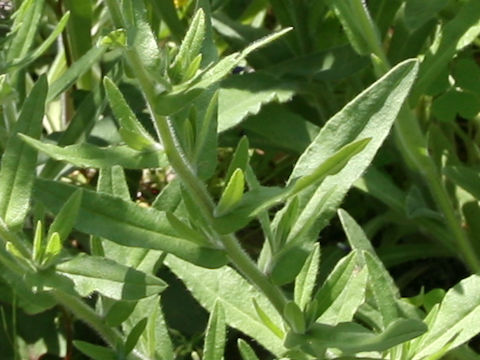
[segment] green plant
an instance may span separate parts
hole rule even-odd
[[[322,2],[275,0],[269,3],[281,28],[273,32],[263,29],[268,2],[254,0],[235,22],[228,17],[239,3],[200,0],[196,2],[153,1],[55,2],[28,0],[20,2],[5,39],[0,80],[1,125],[0,144],[3,152],[0,173],[0,261],[2,281],[13,325],[3,316],[7,334],[12,329],[12,358],[29,348],[17,342],[15,313],[41,314],[58,305],[96,331],[102,340],[75,339],[66,330],[64,356],[72,355],[71,344],[92,359],[173,359],[178,356],[159,300],[168,283],[156,276],[168,267],[210,314],[202,348],[191,352],[193,357],[214,360],[224,357],[227,324],[249,336],[278,359],[437,359],[445,355],[461,359],[479,357],[466,343],[479,333],[480,278],[474,274],[450,288],[404,299],[383,261],[400,248],[397,264],[419,257],[426,247],[418,246],[408,254],[395,236],[377,252],[353,217],[340,207],[347,193],[355,186],[382,200],[391,209],[366,227],[370,232],[389,223],[408,225],[407,231],[424,230],[476,272],[480,263],[474,249],[476,233],[464,231],[457,209],[473,227],[478,205],[477,173],[444,154],[444,134],[431,135],[435,157],[429,158],[421,124],[438,132],[424,113],[465,92],[451,87],[436,103],[424,95],[436,76],[457,52],[476,40],[478,33],[478,4],[472,0],[450,5],[455,17],[435,34],[445,33],[419,63],[413,50],[428,42],[423,26],[434,19],[425,15],[446,7],[448,1],[437,1],[424,10],[419,1],[398,1],[388,12],[383,1],[372,1],[373,18],[360,0]],[[428,184],[405,195],[373,163],[393,126],[397,147],[409,165],[420,172]],[[279,147],[300,157],[285,156],[289,175],[267,185],[257,177],[266,172],[250,149],[263,146],[267,158]],[[140,175],[145,182],[147,169],[162,169],[159,194],[145,207],[131,200],[132,178]],[[351,250],[347,255],[324,251],[317,237],[337,213]],[[255,226],[262,234],[255,261],[243,248],[241,233]],[[393,45],[400,35],[415,44],[396,53],[385,51],[382,35]],[[471,194],[456,198],[438,174],[442,173]],[[238,350],[244,360],[260,358],[246,340],[238,339]],[[477,161],[477,144],[464,136],[470,162]],[[324,25],[336,36],[318,42],[312,41]],[[228,160],[217,163],[222,145],[234,145]],[[427,206],[421,191],[428,191],[440,214]],[[34,49],[43,25],[50,31]],[[47,53],[61,32],[62,38],[55,52]],[[231,76],[236,70],[251,67],[254,72]],[[59,19],[51,30],[44,19]],[[351,44],[318,53],[348,40]],[[345,87],[340,80],[351,78],[357,81]],[[394,36],[387,32],[392,21],[396,24]],[[371,57],[373,68],[368,67],[364,55]],[[236,126],[248,136],[238,137]],[[334,32],[340,23],[346,32]],[[214,30],[225,37],[217,40]],[[308,124],[302,113],[312,117]]]

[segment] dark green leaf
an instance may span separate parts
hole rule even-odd
[[[46,76],[42,76],[37,81],[31,91],[23,106],[19,117],[12,131],[2,158],[0,176],[0,216],[6,223],[10,227],[14,227],[21,226],[28,211],[29,205],[30,193],[34,180],[37,155],[37,151],[30,147],[17,137],[17,134],[26,134],[35,138],[40,137],[44,112],[45,100],[48,89]]]

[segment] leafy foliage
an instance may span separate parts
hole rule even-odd
[[[0,309],[2,358],[181,359],[388,359],[393,360],[478,359],[480,350],[472,339],[479,334],[480,208],[480,72],[478,62],[480,6],[478,0],[324,0],[166,0],[78,1],[0,0]]]

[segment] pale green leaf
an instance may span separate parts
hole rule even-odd
[[[226,334],[225,313],[223,309],[222,301],[217,301],[214,306],[213,310],[210,315],[205,336],[203,351],[203,360],[222,360],[226,341]]]
[[[301,270],[295,279],[294,296],[295,302],[303,311],[311,299],[312,293],[316,284],[316,281],[319,268],[320,258],[320,247],[318,243],[316,243],[313,250],[308,257]]]
[[[300,207],[303,209],[289,236],[289,240],[301,241],[300,237],[315,238],[320,230],[328,223],[353,183],[361,176],[368,166],[386,137],[406,97],[415,78],[417,67],[416,61],[410,60],[398,65],[378,81],[364,91],[348,104],[343,109],[327,122],[313,142],[302,155],[296,165],[290,178],[290,183],[296,178],[312,173],[312,171],[347,144],[362,139],[371,139],[363,151],[355,157],[355,161],[348,162],[344,168],[334,175],[329,176],[317,189],[312,187],[302,193]]]
[[[118,88],[108,77],[105,77],[103,81],[109,103],[114,114],[120,125],[119,131],[124,141],[132,148],[139,151],[143,150],[152,149],[158,146],[137,118]]]
[[[254,351],[247,342],[242,339],[238,339],[237,344],[238,347],[243,360],[259,360]]]
[[[234,171],[225,188],[223,192],[219,202],[215,210],[215,216],[219,217],[233,210],[235,206],[239,203],[243,195],[245,182],[243,171],[239,168]]]
[[[104,147],[100,147],[86,143],[79,144],[62,147],[45,143],[27,136],[21,136],[22,140],[27,144],[32,147],[47,154],[54,159],[67,162],[80,167],[93,167],[97,168],[112,167],[116,165],[131,169],[156,168],[165,166],[167,164],[166,157],[163,151],[138,151],[123,145]]]
[[[118,300],[135,300],[154,295],[164,290],[167,286],[161,279],[126,266],[120,264],[112,260],[106,259],[102,257],[98,257],[83,255],[79,255],[71,259],[56,266],[57,272],[69,278],[74,282],[76,291],[82,296],[87,296],[95,291],[105,296]]]
[[[419,350],[412,359],[419,360],[427,356],[434,354],[440,350],[456,336],[449,347],[452,349],[468,341],[473,337],[480,333],[480,275],[472,275],[463,280],[448,291],[440,305],[440,308],[427,333],[423,336],[418,345]]]

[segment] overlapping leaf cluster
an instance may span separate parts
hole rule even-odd
[[[471,78],[480,75],[475,55],[480,31],[479,1],[361,0],[144,1],[140,0],[68,1],[14,0],[1,16],[0,87],[0,261],[1,311],[6,337],[0,346],[10,349],[6,356],[17,359],[32,351],[39,356],[48,352],[69,358],[75,350],[92,359],[176,359],[184,355],[171,323],[181,306],[180,294],[168,295],[168,274],[173,273],[209,314],[202,345],[186,351],[193,359],[218,360],[229,358],[227,325],[249,336],[253,341],[238,339],[236,348],[242,359],[389,359],[394,360],[475,359],[479,356],[467,343],[480,332],[478,311],[480,304],[480,237],[476,220],[480,215],[479,88]],[[454,258],[473,273],[449,289],[436,289],[408,299],[401,296],[400,281],[416,275],[415,269],[394,280],[388,268],[425,258]],[[17,323],[17,314],[48,318],[48,329],[63,321],[68,331],[45,332],[33,343]],[[336,215],[340,220],[346,253],[320,237]],[[151,173],[159,175],[149,186],[159,192],[147,202],[136,196],[139,180],[145,184]],[[88,324],[100,337],[96,343],[76,333],[71,317]],[[258,232],[255,258],[244,250],[244,233],[251,229]],[[353,214],[363,207],[375,215],[363,228],[341,206]],[[345,197],[354,191],[365,202],[352,207]],[[177,308],[165,307],[164,296],[179,301]],[[268,161],[277,162],[269,175]],[[57,304],[67,311],[61,318]],[[192,317],[190,326],[202,323]]]

